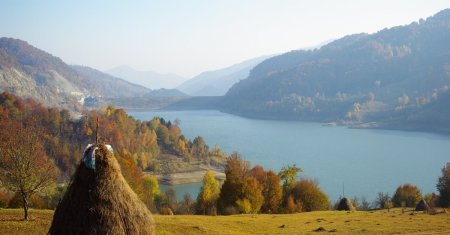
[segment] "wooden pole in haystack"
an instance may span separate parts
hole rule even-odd
[[[95,144],[97,147],[98,143],[98,133],[99,123],[99,119],[97,115],[96,122],[96,139]]]

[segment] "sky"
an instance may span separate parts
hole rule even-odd
[[[49,0],[0,0],[0,37],[11,37],[23,40],[62,59],[67,63],[89,66],[101,70],[107,70],[117,66],[127,65],[138,70],[177,74],[189,78],[202,72],[226,67],[254,57],[276,54],[317,45],[323,42],[350,34],[365,32],[371,33],[398,25],[404,25],[433,15],[439,11],[450,7],[450,1],[445,0],[305,0],[199,0],[107,1],[86,0],[71,1]]]

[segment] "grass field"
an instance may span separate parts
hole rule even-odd
[[[303,213],[288,215],[246,215],[224,216],[186,216],[182,215],[168,216],[155,215],[157,234],[319,234],[323,233],[342,234],[450,234],[450,213],[442,213],[431,215],[420,212],[413,214],[409,210],[402,214],[400,209],[394,209],[389,212],[384,210],[365,212],[348,212],[330,211]],[[13,209],[0,209],[0,234],[14,235],[19,234],[46,234],[51,222],[53,211],[47,210],[31,210],[32,221],[22,221],[22,211]]]

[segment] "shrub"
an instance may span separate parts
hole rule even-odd
[[[302,179],[296,183],[292,191],[292,194],[296,202],[301,202],[302,210],[305,211],[327,210],[330,208],[330,204],[327,195],[321,191],[319,187],[311,180],[307,179]]]
[[[33,194],[30,199],[30,208],[39,209],[45,209],[47,208],[47,204],[43,198],[37,194]],[[17,192],[10,200],[8,204],[8,208],[19,208],[23,207],[23,203],[22,198]]]

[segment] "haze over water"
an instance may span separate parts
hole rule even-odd
[[[299,177],[308,177],[318,181],[319,185],[328,195],[333,202],[343,194],[343,184],[345,189],[345,196],[350,197],[356,196],[360,197],[364,196],[371,201],[376,197],[377,192],[388,192],[391,196],[400,184],[411,183],[419,187],[423,194],[436,191],[437,179],[441,173],[441,169],[450,158],[450,137],[435,134],[386,130],[349,129],[345,127],[325,127],[318,123],[276,121],[248,119],[215,111],[163,111],[129,112],[134,117],[141,120],[149,120],[156,116],[173,121],[177,118],[181,120],[181,128],[186,137],[192,140],[198,135],[202,136],[211,148],[217,143],[222,150],[229,154],[237,150],[245,160],[249,160],[252,166],[261,165],[265,168],[278,172],[280,168],[289,164],[296,164],[305,171]],[[190,192],[194,198],[199,186],[195,184]],[[184,192],[186,187],[182,187]]]

